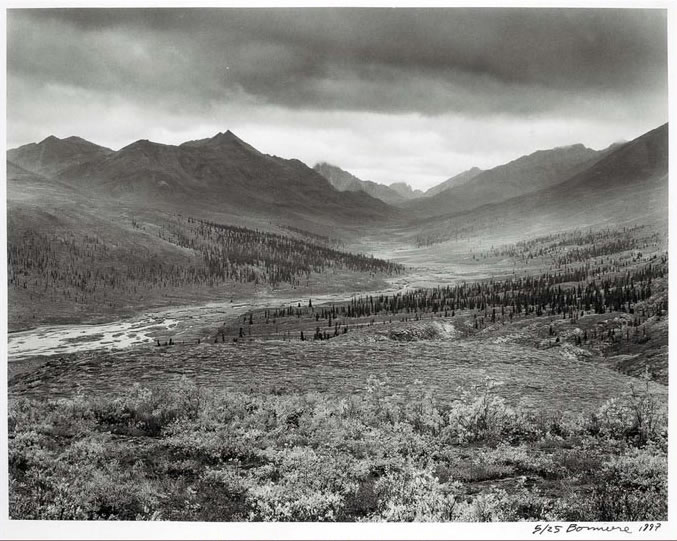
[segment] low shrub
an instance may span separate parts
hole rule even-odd
[[[206,393],[184,379],[173,390],[136,387],[113,399],[82,397],[50,401],[19,400],[10,404],[9,459],[11,517],[29,519],[162,519],[191,520],[340,521],[664,520],[667,512],[667,431],[663,406],[647,387],[611,401],[590,415],[537,416],[506,403],[492,385],[459,395],[459,400],[449,405],[437,404],[434,395],[417,383],[404,397],[389,392],[387,381],[371,378],[364,394],[335,399],[321,394]]]
[[[198,388],[189,382],[186,378],[182,378],[177,385],[170,390],[166,388],[149,389],[136,384],[124,397],[111,401],[99,401],[93,405],[93,412],[98,422],[109,426],[118,433],[127,433],[135,435],[142,434],[157,436],[161,434],[162,430],[175,421],[182,419],[195,420],[200,410],[201,397]]]
[[[464,392],[459,399],[447,411],[447,422],[443,429],[443,437],[451,443],[469,443],[479,441],[498,442],[510,434],[519,431],[519,427],[526,421],[521,414],[508,405],[505,399],[495,394],[493,384],[489,381],[483,389],[476,389],[470,392]]]

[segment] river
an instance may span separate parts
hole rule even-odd
[[[226,301],[197,305],[185,305],[141,314],[134,317],[101,324],[75,324],[40,326],[33,329],[8,334],[8,357],[10,362],[43,355],[67,354],[98,349],[110,350],[127,348],[160,340],[164,342],[171,337],[174,341],[203,339],[223,322],[257,309],[304,305],[308,302],[308,298],[295,296],[277,297],[273,295],[253,297],[245,302],[230,302]],[[312,300],[315,305],[345,302],[358,295],[369,295],[392,294],[407,288],[407,282],[401,280],[390,288],[377,291],[354,293],[338,293],[313,295]]]
[[[111,350],[127,348],[154,342],[157,338],[163,342],[171,338],[175,341],[204,339],[223,323],[252,310],[302,305],[308,302],[308,297],[292,296],[279,296],[267,293],[239,302],[222,301],[197,305],[184,305],[140,314],[132,317],[106,323],[53,325],[41,326],[28,330],[10,333],[8,337],[8,358],[10,362],[37,356],[67,354],[99,349]],[[458,283],[465,280],[481,279],[490,277],[489,268],[484,266],[445,263],[427,267],[409,268],[407,273],[387,279],[389,287],[373,291],[336,293],[312,295],[313,305],[345,302],[358,295],[390,295],[416,287],[431,287]]]

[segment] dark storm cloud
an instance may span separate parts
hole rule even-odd
[[[627,99],[639,105],[667,96],[666,14],[663,10],[495,9],[264,9],[138,10],[116,9],[10,10],[8,18],[8,62],[10,94],[13,76],[39,84],[59,84],[195,109],[226,100],[247,99],[299,109],[330,109],[437,114],[453,111],[468,114],[536,114],[585,105],[587,100],[607,95],[614,104]]]
[[[666,10],[570,9],[282,9],[71,9],[9,10],[7,20],[7,135],[9,147],[40,140],[52,133],[60,137],[78,135],[116,149],[142,138],[174,144],[230,129],[263,151],[308,162],[331,161],[364,178],[382,182],[405,181],[424,189],[472,166],[491,167],[539,149],[580,142],[598,149],[620,139],[631,139],[667,121]]]

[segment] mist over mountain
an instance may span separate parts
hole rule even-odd
[[[340,168],[325,162],[320,162],[314,166],[314,170],[322,175],[337,189],[341,191],[362,191],[391,205],[395,205],[416,197],[423,194],[420,191],[411,189],[411,187],[404,183],[395,183],[388,186],[368,180],[363,180]]]
[[[417,198],[422,196],[423,192],[417,189],[413,189],[410,185],[404,182],[397,182],[389,184],[389,188],[395,191],[404,198],[408,200]]]

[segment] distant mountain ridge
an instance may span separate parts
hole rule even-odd
[[[25,169],[36,173],[54,175],[69,167],[94,162],[115,152],[108,148],[94,144],[79,137],[73,136],[62,139],[53,136],[49,136],[40,142],[28,144],[15,149],[8,150],[7,155],[8,160]]]
[[[417,198],[423,196],[424,192],[418,189],[414,189],[408,184],[404,182],[396,182],[390,184],[389,187],[390,189],[395,191],[406,199],[408,200]]]
[[[187,142],[177,146],[139,140],[115,152],[78,138],[60,139],[53,137],[8,151],[7,159],[28,171],[44,174],[82,190],[94,190],[116,198],[143,201],[166,201],[178,205],[191,203],[225,207],[240,211],[255,212],[262,215],[281,216],[289,213],[324,221],[376,221],[386,219],[398,211],[364,192],[339,192],[322,176],[298,160],[290,160],[263,154],[228,130],[206,139]]]
[[[574,145],[539,151],[519,158],[508,163],[480,173],[468,182],[448,188],[434,195],[409,202],[402,206],[416,215],[422,217],[450,214],[475,208],[481,205],[500,202],[516,196],[538,191],[558,184],[590,166],[610,150],[598,151],[588,148],[581,144]]]
[[[616,205],[618,195],[599,184],[609,177],[618,183],[630,174],[636,183],[655,170],[652,160],[664,160],[667,172],[666,150],[660,144],[661,137],[667,138],[667,124],[645,135],[652,144],[640,144],[641,138],[597,151],[580,144],[535,152],[489,170],[469,169],[432,188],[422,197],[410,199],[422,193],[401,182],[389,186],[362,180],[335,166],[323,163],[311,168],[299,160],[264,154],[229,131],[218,133],[212,137],[170,146],[141,139],[115,151],[77,137],[58,138],[54,136],[7,151],[8,177],[13,190],[22,183],[61,186],[103,199],[123,200],[135,205],[167,204],[174,208],[213,209],[244,217],[249,215],[280,219],[290,216],[329,227],[354,227],[363,223],[405,224],[430,223],[456,216],[470,216],[469,210],[491,208],[494,213],[504,204],[521,213],[530,212],[519,203],[521,199],[550,208],[557,197],[567,202],[574,193],[587,205],[604,190]],[[618,184],[629,193],[636,189],[634,185]],[[633,201],[623,208],[635,209]],[[643,163],[644,173],[637,169]],[[567,192],[558,191],[565,185]],[[592,190],[589,198],[584,191]]]
[[[363,191],[374,197],[392,205],[396,205],[408,200],[423,195],[419,190],[413,190],[407,183],[394,183],[388,186],[368,180],[363,180],[340,168],[340,167],[324,162],[319,162],[312,168],[323,176],[337,189],[341,191]]]
[[[446,215],[429,218],[420,234],[422,238],[429,238],[439,242],[452,237],[461,229],[472,230],[477,234],[482,232],[521,237],[530,234],[541,234],[576,227],[582,228],[598,225],[617,226],[639,222],[645,223],[666,221],[668,213],[668,124],[664,124],[627,143],[612,145],[600,152],[600,157],[590,165],[576,172],[564,181],[537,191]]]

